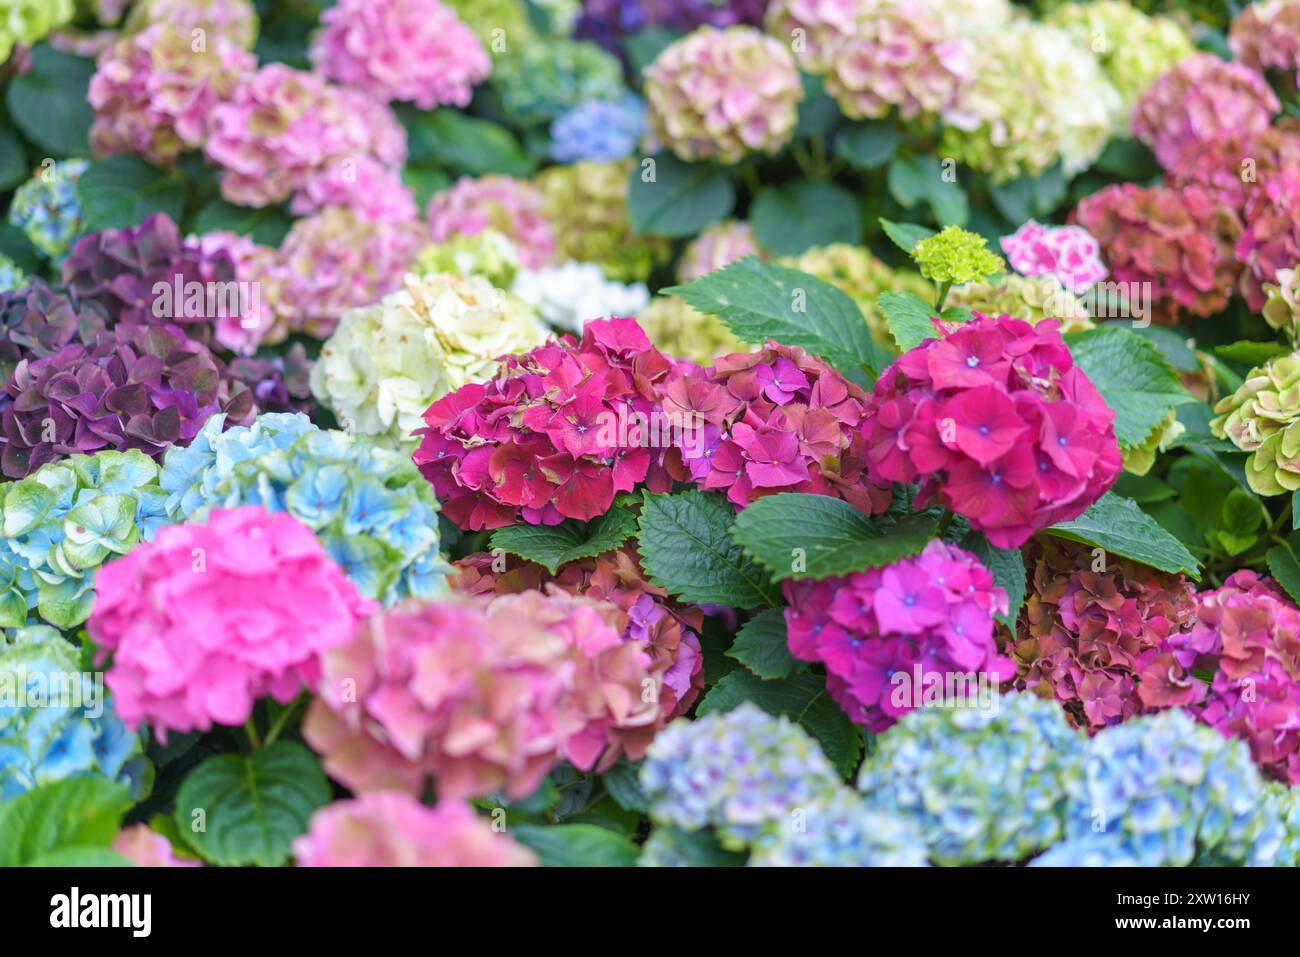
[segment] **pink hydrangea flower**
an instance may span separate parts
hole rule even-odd
[[[765,16],[765,27],[772,36],[790,43],[800,67],[807,72],[820,75],[830,69],[837,46],[855,31],[864,8],[863,0],[773,0],[768,6]]]
[[[273,277],[277,260],[276,250],[258,244],[248,237],[230,231],[216,231],[188,238],[187,244],[196,245],[205,256],[215,257],[224,251],[234,263],[236,282],[241,284],[238,302],[241,308],[239,314],[219,315],[213,319],[214,336],[219,344],[239,355],[251,355],[270,332],[275,322],[274,308],[275,282]]]
[[[453,10],[437,0],[341,0],[321,15],[321,28],[315,37],[310,53],[314,66],[328,78],[355,87],[382,102],[395,100],[412,101],[421,109],[432,109],[444,104],[468,107],[474,86],[486,79],[491,70],[491,59],[476,34],[458,18]]]
[[[928,675],[937,677],[940,689],[948,687],[948,674],[983,675],[994,688],[1016,676],[1016,665],[998,653],[993,636],[995,615],[1007,613],[1008,599],[1005,591],[995,585],[993,575],[970,553],[937,539],[931,541],[920,555],[879,568],[819,581],[789,579],[784,584],[788,644],[793,657],[825,665],[829,693],[851,719],[874,733],[885,731],[922,698]]]
[[[1271,127],[1260,134],[1232,134],[1201,145],[1195,150],[1180,155],[1175,164],[1166,171],[1166,184],[1174,188],[1199,187],[1212,195],[1216,201],[1239,214],[1243,212],[1249,197],[1272,179],[1288,169],[1300,168],[1300,134]],[[1243,175],[1249,170],[1254,176]]]
[[[306,215],[330,206],[349,208],[364,218],[376,222],[409,222],[418,219],[419,211],[413,192],[403,182],[400,170],[367,156],[335,162],[331,167],[323,167],[308,175],[289,207],[294,215]]]
[[[175,855],[172,845],[163,835],[150,829],[146,824],[140,823],[124,828],[118,832],[111,845],[111,850],[141,867],[198,867],[203,865],[200,861],[180,858]]]
[[[763,350],[720,357],[713,369],[703,370],[683,361],[664,387],[664,408],[670,419],[691,425],[692,435],[671,454],[675,476],[709,490],[723,491],[738,509],[764,495],[780,492],[808,492],[841,498],[870,515],[887,510],[893,495],[887,486],[871,481],[867,472],[867,444],[861,429],[868,395],[825,363],[796,348],[771,342]]]
[[[1139,100],[1132,115],[1132,129],[1135,136],[1152,149],[1162,166],[1172,168],[1181,156],[1224,137],[1236,134],[1259,134],[1269,128],[1272,118],[1280,109],[1279,100],[1261,74],[1240,63],[1224,61],[1210,53],[1199,53],[1185,59],[1156,79]]]
[[[1300,3],[1295,0],[1263,0],[1244,6],[1231,23],[1229,33],[1229,45],[1235,57],[1247,66],[1260,71],[1275,69],[1289,72],[1300,81]]]
[[[295,839],[293,849],[297,864],[304,867],[508,867],[541,865],[535,854],[506,834],[494,831],[490,823],[462,801],[444,799],[432,807],[426,806],[404,792],[380,791],[361,795],[353,799],[335,802],[314,812],[307,833]]]
[[[1033,325],[1004,316],[997,318],[975,314],[974,321],[948,326],[942,338],[925,340],[886,369],[877,382],[862,430],[868,438],[871,475],[878,482],[920,482],[917,505],[939,502],[965,517],[996,546],[1018,548],[1037,530],[1077,517],[1115,482],[1122,465],[1113,427],[1114,413],[1082,370],[1076,367],[1054,320]]]
[[[477,178],[462,177],[450,188],[432,197],[427,209],[427,217],[433,243],[443,243],[458,235],[473,236],[489,228],[506,235],[514,244],[521,263],[526,269],[540,269],[552,263],[555,257],[555,238],[551,224],[544,214],[542,193],[532,183],[504,175],[491,174]]]
[[[557,524],[566,518],[591,519],[608,511],[616,494],[646,483],[652,490],[663,491],[672,485],[663,460],[675,434],[667,428],[658,388],[673,368],[672,361],[655,349],[633,318],[588,321],[580,343],[568,335],[523,355],[503,358],[496,377],[486,383],[471,383],[435,402],[423,415],[428,427],[416,430],[420,443],[412,458],[434,488],[448,518],[467,530],[496,528],[522,521],[531,524]]]
[[[269,695],[284,705],[319,678],[321,652],[350,639],[358,621],[379,607],[365,599],[320,545],[312,531],[290,515],[253,506],[213,510],[206,522],[162,527],[153,541],[102,567],[96,579],[96,603],[87,627],[99,649],[99,663],[112,659],[105,679],[123,723],[134,730],[144,721],[163,739],[169,731],[209,730],[213,725],[240,726],[250,717],[256,699]]]
[[[1055,278],[1066,288],[1078,294],[1084,293],[1089,287],[1107,276],[1107,270],[1100,257],[1099,243],[1086,229],[1076,225],[1053,227],[1046,226],[1031,219],[1025,223],[1014,233],[1001,239],[1001,245],[1013,269],[1024,276],[1048,275]]]
[[[211,112],[211,133],[206,147],[207,157],[222,168],[222,197],[238,205],[258,207],[280,202],[304,186],[315,175],[368,156],[385,165],[399,168],[406,159],[405,132],[389,109],[358,91],[332,86],[320,77],[275,62],[262,67]]]
[[[1236,257],[1245,267],[1241,280],[1241,286],[1251,312],[1259,312],[1268,298],[1262,285],[1278,283],[1277,270],[1294,268],[1300,261],[1300,169],[1288,168],[1262,182],[1248,197],[1243,211],[1244,229],[1236,246]]]
[[[748,223],[735,221],[723,221],[707,227],[686,247],[678,266],[678,281],[685,283],[722,268],[747,256],[762,256],[761,251],[753,237],[752,230]]]
[[[585,770],[609,768],[623,752],[638,760],[663,721],[657,695],[662,679],[650,675],[651,658],[641,643],[623,640],[623,614],[615,605],[564,595],[531,591],[491,599],[467,598],[431,603],[408,603],[366,622],[351,641],[324,654],[320,698],[312,703],[303,725],[303,737],[322,755],[326,772],[353,791],[395,790],[421,795],[432,776],[442,797],[467,798],[502,791],[512,800],[531,794],[562,758]]]
[[[90,133],[92,148],[97,156],[123,153],[141,155],[155,164],[170,165],[184,151],[202,147],[207,139],[209,117],[218,104],[230,98],[257,66],[255,57],[237,46],[217,39],[212,50],[199,55],[192,52],[189,39],[168,25],[158,24],[140,33],[124,37],[100,56],[86,96],[96,115]]]

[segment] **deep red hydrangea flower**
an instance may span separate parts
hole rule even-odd
[[[1241,233],[1241,223],[1234,209],[1221,203],[1214,194],[1195,186],[1179,189],[1160,187],[1143,188],[1131,183],[1109,185],[1081,201],[1071,218],[1097,237],[1113,279],[1119,283],[1151,284],[1152,320],[1161,324],[1177,324],[1181,308],[1203,317],[1215,314],[1227,306],[1241,270],[1233,249]]]
[[[1245,569],[1230,576],[1221,588],[1203,592],[1198,597],[1196,622],[1188,633],[1171,637],[1164,652],[1151,658],[1143,672],[1142,701],[1154,706],[1186,705],[1199,720],[1218,729],[1225,737],[1238,737],[1248,742],[1255,762],[1266,773],[1290,785],[1300,785],[1300,611],[1271,580]],[[1178,694],[1179,682],[1167,678],[1208,671],[1215,673],[1207,692],[1204,682],[1193,681],[1190,692]]]
[[[937,679],[937,687],[948,692],[948,675],[970,675],[974,684],[962,683],[973,694],[983,673],[986,687],[996,694],[998,685],[1015,677],[1016,664],[998,653],[993,636],[995,615],[1007,612],[1008,600],[1005,591],[995,585],[993,575],[970,553],[936,539],[919,555],[887,566],[819,581],[789,579],[784,583],[788,644],[793,657],[825,665],[829,693],[850,718],[876,734],[887,729],[924,699],[926,684]]]
[[[1188,630],[1196,617],[1196,597],[1184,576],[1160,572],[1126,559],[1103,555],[1104,569],[1099,571],[1092,547],[1045,536],[1030,542],[1024,551],[1029,573],[1028,594],[1013,643],[1006,650],[1022,667],[1016,686],[1060,702],[1073,725],[1095,731],[1153,709],[1139,697],[1138,675],[1150,660],[1164,648],[1167,640]],[[1191,676],[1180,676],[1177,683],[1184,685]]]
[[[471,594],[505,595],[529,591],[558,591],[616,605],[627,617],[622,638],[644,647],[651,657],[650,675],[663,677],[658,702],[668,721],[688,711],[704,687],[703,657],[699,639],[704,615],[698,607],[673,601],[666,591],[645,579],[634,548],[630,546],[601,555],[567,563],[553,576],[543,566],[511,556],[497,556],[486,553],[474,554],[456,563],[459,570],[452,584],[455,589]],[[503,571],[494,570],[499,560],[505,562]]]
[[[447,517],[470,530],[501,527],[521,521],[533,524],[557,524],[566,518],[589,519],[607,512],[616,494],[645,483],[654,491],[666,491],[672,483],[662,461],[674,435],[663,415],[658,385],[672,372],[673,362],[653,347],[634,319],[617,318],[587,322],[580,343],[568,335],[523,355],[505,357],[492,381],[467,385],[434,403],[423,416],[428,428],[415,430],[422,441],[412,458],[433,486]]]
[[[1287,169],[1263,182],[1250,195],[1245,205],[1243,216],[1245,227],[1236,246],[1236,257],[1246,266],[1240,282],[1251,311],[1259,312],[1268,298],[1262,284],[1277,284],[1277,270],[1294,268],[1300,261],[1300,169]]]
[[[920,483],[916,504],[921,508],[936,501],[964,516],[994,544],[1008,549],[1022,545],[1035,531],[1078,516],[1113,484],[1122,466],[1113,426],[1114,414],[1083,371],[1075,367],[1054,320],[1033,325],[1004,316],[995,318],[976,313],[973,322],[947,326],[943,338],[926,340],[888,367],[877,381],[863,430],[868,439],[871,476],[878,482]]]
[[[865,439],[860,429],[868,394],[826,364],[800,349],[770,342],[761,351],[720,357],[714,367],[707,370],[682,362],[664,388],[664,411],[675,421],[690,423],[689,438],[669,457],[679,478],[688,478],[704,489],[723,491],[738,509],[764,495],[779,492],[806,492],[840,497],[869,515],[885,511],[891,502],[891,489],[868,480]]]

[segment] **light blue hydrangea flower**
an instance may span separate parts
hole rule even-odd
[[[551,126],[551,155],[558,163],[569,164],[581,161],[609,162],[623,159],[634,154],[647,129],[645,100],[633,93],[628,92],[616,100],[593,100],[582,103],[560,115]]]
[[[160,482],[166,494],[166,512],[175,521],[187,520],[212,507],[256,505],[293,515],[314,530],[325,549],[353,580],[362,593],[389,606],[406,597],[436,597],[444,591],[448,566],[439,553],[438,504],[429,486],[408,457],[338,431],[320,430],[301,414],[269,413],[259,416],[252,425],[223,430],[224,415],[213,416],[188,447],[173,447],[166,452]]]
[[[1084,786],[1074,789],[1066,815],[1066,840],[1032,862],[1040,866],[1144,866],[1269,865],[1276,859],[1281,837],[1278,816],[1270,814],[1262,798],[1264,786],[1244,741],[1223,738],[1216,730],[1196,722],[1182,710],[1171,710],[1104,729],[1093,738],[1086,751]]]
[[[76,183],[88,167],[88,161],[81,159],[68,159],[43,168],[15,190],[9,211],[9,222],[23,231],[37,248],[56,261],[62,258],[82,229],[82,212]]]
[[[760,834],[787,826],[793,814],[826,800],[843,784],[816,742],[786,717],[773,717],[748,702],[725,714],[711,714],[698,720],[673,722],[653,740],[640,773],[641,784],[650,802],[650,816],[659,824],[669,824],[689,833],[710,825],[716,827],[722,845],[736,851],[755,840]]]
[[[1070,792],[1082,782],[1085,737],[1070,728],[1058,704],[1025,693],[998,697],[996,709],[921,709],[909,713],[877,739],[877,750],[865,761],[857,784],[873,808],[919,822],[931,861],[944,866],[1021,860],[1063,839]]]
[[[7,800],[38,786],[70,777],[96,774],[129,785],[137,798],[144,790],[150,771],[139,734],[132,734],[118,717],[104,691],[102,680],[83,670],[77,649],[47,625],[17,629],[9,643],[0,640],[0,800]]]
[[[9,257],[0,252],[0,292],[17,289],[24,285],[27,279],[26,273]]]
[[[0,627],[16,627],[41,621],[66,630],[86,622],[93,603],[94,572],[111,557],[125,553],[141,540],[148,540],[168,519],[164,511],[165,495],[158,484],[159,470],[156,463],[139,450],[107,451],[91,455],[78,455],[43,466],[26,479],[0,484],[0,524],[5,535],[0,557]]]
[[[927,866],[926,847],[916,820],[871,809],[862,796],[847,788],[839,788],[832,796],[809,807],[793,821],[760,835],[754,842],[749,866],[804,867],[808,866],[857,867]]]
[[[1273,862],[1273,866],[1300,867],[1300,791],[1277,782],[1268,782],[1265,787],[1264,802],[1268,812],[1277,824],[1277,848]]]

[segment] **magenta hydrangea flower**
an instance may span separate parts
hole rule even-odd
[[[472,236],[490,228],[504,235],[513,242],[521,264],[528,269],[540,269],[552,263],[555,257],[555,239],[552,226],[543,211],[543,196],[536,186],[526,181],[499,174],[490,174],[478,178],[462,177],[450,188],[432,197],[427,209],[427,217],[433,243],[443,243],[458,235]]]
[[[96,603],[87,627],[99,650],[99,664],[111,659],[106,679],[123,722],[134,731],[145,720],[162,739],[169,732],[207,731],[214,725],[239,726],[250,717],[255,700],[268,695],[284,705],[319,680],[321,653],[350,639],[357,623],[379,605],[362,598],[340,567],[328,556],[310,529],[290,515],[249,507],[213,510],[206,521],[162,527],[154,539],[101,568],[96,579]]]
[[[871,475],[877,482],[920,482],[917,506],[938,502],[964,516],[995,545],[1009,549],[1022,545],[1035,531],[1078,516],[1114,483],[1122,467],[1113,425],[1114,415],[1090,380],[1074,363],[1054,320],[1033,325],[1007,317],[986,317],[976,312],[974,321],[946,326],[942,338],[925,340],[886,369],[877,382],[863,429],[868,438]]]
[[[784,585],[788,645],[793,657],[825,665],[829,693],[851,719],[876,734],[887,729],[924,698],[925,686],[937,678],[939,688],[947,688],[949,674],[971,675],[977,683],[981,674],[993,690],[1016,675],[1016,664],[998,653],[993,636],[995,615],[1007,613],[1008,598],[985,567],[972,554],[937,539],[930,542],[920,555],[879,568],[819,581],[789,579]]]
[[[1000,243],[1013,269],[1024,276],[1052,276],[1072,292],[1082,294],[1093,284],[1107,277],[1107,269],[1101,260],[1099,243],[1086,229],[1077,225],[1054,227],[1046,226],[1030,219],[1012,234],[1001,238]]]
[[[367,156],[388,167],[400,167],[406,160],[406,133],[388,108],[359,91],[333,86],[318,76],[274,62],[261,68],[238,86],[229,99],[212,110],[210,135],[205,148],[208,158],[222,168],[221,189],[224,198],[238,205],[259,207],[283,201],[323,171],[338,170]]]
[[[693,431],[673,454],[676,478],[691,480],[704,489],[722,491],[738,509],[764,495],[780,492],[806,492],[840,497],[869,515],[887,510],[893,496],[887,486],[871,481],[867,472],[867,443],[861,428],[869,395],[824,363],[798,348],[771,342],[760,351],[723,356],[707,371],[683,361],[663,389],[664,409],[671,419],[685,423]]]
[[[402,605],[363,624],[352,640],[324,654],[320,697],[312,703],[302,728],[305,740],[321,754],[326,772],[355,792],[398,790],[418,797],[432,778],[441,797],[466,798],[502,792],[510,799],[525,797],[564,758],[583,770],[606,770],[623,754],[639,760],[663,721],[657,697],[662,678],[650,676],[650,657],[642,643],[623,640],[624,615],[615,605],[556,593],[526,592],[494,598],[468,598]]]
[[[226,309],[213,318],[213,333],[217,343],[234,353],[244,356],[250,356],[274,326],[275,281],[272,277],[276,267],[276,250],[261,245],[243,235],[227,231],[216,231],[187,238],[186,246],[196,246],[203,256],[218,259],[224,254],[234,265],[234,279],[247,292],[240,297],[238,314]]]
[[[313,64],[327,78],[358,88],[383,103],[394,100],[411,101],[421,109],[433,109],[441,105],[469,106],[473,87],[487,78],[491,70],[491,59],[476,34],[458,18],[453,10],[437,0],[341,0],[321,15],[321,30],[316,34],[310,53]]]
[[[1244,228],[1235,249],[1237,259],[1245,266],[1241,279],[1241,286],[1249,307],[1255,313],[1262,309],[1268,297],[1263,284],[1278,284],[1278,270],[1294,268],[1300,261],[1300,169],[1287,168],[1258,185],[1247,198],[1243,213]]]
[[[435,402],[423,415],[428,427],[416,430],[420,443],[412,458],[433,486],[447,517],[465,529],[497,528],[522,521],[531,524],[557,524],[566,518],[591,519],[608,511],[616,494],[646,483],[653,491],[665,491],[672,485],[663,460],[675,434],[668,428],[658,388],[673,369],[672,361],[656,350],[633,318],[588,321],[580,343],[568,335],[523,355],[503,358],[496,376],[487,383],[471,383]]]
[[[1162,166],[1172,168],[1184,154],[1198,150],[1215,141],[1235,134],[1258,135],[1269,128],[1272,118],[1280,109],[1279,100],[1261,74],[1240,63],[1225,61],[1209,53],[1199,53],[1188,57],[1158,77],[1142,96],[1134,109],[1131,124],[1134,135],[1152,149]]]
[[[307,833],[294,840],[293,849],[298,867],[495,867],[540,866],[536,854],[504,833],[499,833],[465,802],[445,799],[430,808],[414,797],[401,792],[381,791],[330,804],[314,812]]]

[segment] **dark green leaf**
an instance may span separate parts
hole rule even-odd
[[[1282,546],[1275,546],[1267,552],[1266,559],[1271,574],[1282,586],[1293,601],[1300,603],[1300,566],[1290,549]]]
[[[34,863],[44,856],[72,848],[107,848],[117,833],[123,816],[132,803],[127,787],[100,777],[79,777],[60,780],[18,795],[0,804],[0,867],[20,866]]]
[[[510,829],[513,836],[521,843],[533,849],[546,867],[634,867],[639,852],[635,844],[607,828],[590,824],[536,825],[520,824]]]
[[[890,159],[902,140],[901,130],[893,124],[886,121],[872,121],[851,126],[836,135],[836,152],[851,164],[861,169],[874,169],[880,167]]]
[[[729,215],[735,204],[735,188],[727,173],[721,168],[707,164],[687,164],[669,153],[659,153],[653,160],[653,178],[644,162],[636,166],[631,174],[628,198],[628,212],[635,233],[678,237],[693,236],[705,227]]]
[[[474,176],[496,173],[525,178],[532,173],[537,164],[525,152],[510,130],[489,120],[476,117],[450,107],[425,112],[403,104],[396,112],[407,131],[411,160],[418,163],[435,162],[457,173]]]
[[[806,664],[793,658],[788,648],[786,623],[783,609],[766,609],[757,614],[740,628],[733,644],[726,654],[743,664],[759,677],[765,679],[776,679],[785,678],[806,668]]]
[[[845,188],[831,182],[808,180],[800,180],[788,184],[763,186],[751,205],[749,216],[755,240],[760,247],[776,255],[797,255],[812,247],[838,243],[858,244],[862,241],[862,218],[856,197]]]
[[[79,179],[77,187],[82,206],[84,226],[89,230],[136,226],[155,211],[165,213],[179,223],[184,205],[186,183],[178,173],[163,171],[134,156],[113,156],[92,162]]]
[[[648,809],[648,800],[641,787],[639,779],[639,767],[623,761],[602,774],[601,779],[610,797],[622,808],[644,814]]]
[[[935,234],[934,230],[916,224],[906,223],[897,223],[881,218],[879,221],[888,238],[897,246],[905,252],[911,255],[917,244]]]
[[[1198,562],[1182,543],[1131,501],[1109,492],[1076,519],[1045,529],[1046,533],[1097,547],[1163,571],[1174,573],[1182,572],[1199,581],[1200,576]]]
[[[660,844],[666,844],[669,849],[666,854],[685,860],[691,867],[743,867],[747,857],[746,853],[725,850],[719,843],[711,830],[706,828],[693,832],[686,832],[671,826],[661,826],[655,829],[654,835]]]
[[[235,206],[218,197],[206,204],[198,211],[194,225],[194,232],[201,234],[219,231],[229,231],[250,237],[259,244],[271,247],[278,247],[291,227],[293,221],[281,205],[253,208]]]
[[[9,85],[6,103],[12,121],[27,138],[54,158],[90,156],[88,135],[93,116],[87,97],[89,82],[95,68],[93,60],[55,50],[46,43],[40,43],[31,51],[32,65],[28,72],[15,76]]]
[[[594,557],[619,547],[637,532],[637,516],[630,511],[616,505],[610,511],[588,523],[569,521],[553,526],[531,525],[516,525],[499,529],[492,535],[491,546],[542,565],[554,575],[563,564],[583,558]]]
[[[1250,366],[1262,365],[1269,360],[1278,356],[1290,354],[1292,348],[1277,342],[1263,342],[1240,340],[1213,348],[1215,355],[1228,361]]]
[[[23,143],[12,130],[0,128],[0,191],[8,191],[24,181],[30,173]]]

